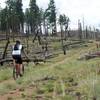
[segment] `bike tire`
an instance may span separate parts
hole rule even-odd
[[[22,65],[22,74],[24,74],[24,65]]]
[[[14,66],[13,71],[13,77],[15,81],[18,77],[18,75],[16,71],[16,68]]]

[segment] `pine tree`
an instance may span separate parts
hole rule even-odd
[[[29,34],[30,30],[30,26],[31,18],[30,20],[31,16],[30,18],[30,12],[29,8],[26,8],[25,13],[25,18],[26,28],[26,32],[28,32]]]
[[[57,31],[56,22],[56,8],[54,0],[50,0],[50,2],[46,11],[46,16],[47,14],[48,18],[52,31],[52,35],[57,35]]]
[[[6,31],[7,29],[6,24],[7,26],[7,8],[5,8],[1,10],[0,13],[0,28],[2,31]]]
[[[69,26],[70,18],[69,20],[69,16],[68,18],[65,14],[61,15],[59,17],[58,23],[59,22],[61,30],[63,30],[65,33],[65,39],[66,37],[66,33]],[[63,35],[64,35],[64,34],[63,33]]]
[[[37,26],[38,22],[38,18],[39,12],[39,8],[36,3],[36,0],[30,0],[30,4],[29,7],[30,5],[30,10],[31,20],[30,24],[31,28],[31,32],[36,33],[38,25]]]
[[[43,22],[44,18],[43,20],[44,16],[44,13],[42,8],[40,9],[39,9],[38,22],[40,34],[42,35],[42,28]]]
[[[64,55],[66,55],[66,51],[63,40],[64,40],[64,31],[63,26],[65,23],[65,19],[64,15],[60,15],[58,21],[60,25],[61,34],[61,38],[62,48]]]
[[[8,11],[9,23],[9,27],[11,31],[12,29],[12,32],[19,32],[25,29],[22,28],[24,28],[23,23],[24,25],[24,16],[22,7],[23,5],[22,4],[22,0],[7,0],[6,3],[6,4]]]
[[[22,7],[23,6],[22,1],[23,0],[16,0],[16,13],[18,17],[19,21],[19,27],[20,31],[22,31],[23,33],[24,28],[23,24],[24,26],[24,15]]]

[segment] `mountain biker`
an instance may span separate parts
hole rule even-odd
[[[23,50],[23,46],[21,44],[19,40],[17,40],[15,46],[14,44],[12,54],[14,67],[16,67],[17,75],[18,73],[21,77],[22,75],[21,70],[20,70],[22,67],[22,59],[21,54]]]

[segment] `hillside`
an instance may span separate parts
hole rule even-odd
[[[95,45],[93,44],[88,44],[88,47],[76,48],[78,49],[72,49],[67,52],[67,55],[59,54],[60,55],[56,57],[48,60],[46,63],[41,63],[38,65],[37,66],[33,63],[25,64],[25,73],[23,77],[18,79],[15,81],[12,77],[12,67],[7,67],[8,65],[0,69],[0,99],[3,100],[79,100],[80,97],[81,99],[82,100],[90,100],[94,97],[95,97],[99,98],[100,90],[99,82],[100,82],[99,78],[100,60],[99,58],[97,58],[89,60],[86,61],[86,60],[81,61],[77,60],[80,55],[85,53],[89,51],[95,50]]]
[[[99,100],[100,88],[100,84],[99,86],[100,80],[99,76],[100,58],[98,58],[87,60],[77,60],[80,55],[90,51],[96,50],[95,45],[90,43],[91,44],[86,44],[89,46],[85,47],[77,48],[67,51],[67,55],[59,54],[60,55],[56,57],[48,60],[46,63],[41,63],[37,65],[34,65],[34,63],[25,64],[25,72],[24,76],[16,80],[15,81],[12,77],[12,67],[7,67],[8,65],[0,69],[0,100],[95,100],[92,98],[96,97]]]

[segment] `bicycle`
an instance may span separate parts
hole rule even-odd
[[[24,73],[24,65],[22,63],[22,68],[20,68],[20,72],[22,72],[21,75],[18,71],[19,69],[18,68],[16,63],[15,66],[13,68],[13,77],[15,81],[18,77],[19,75],[21,77]]]

